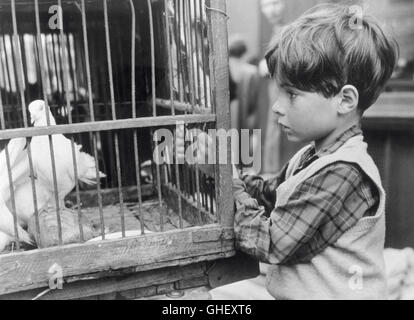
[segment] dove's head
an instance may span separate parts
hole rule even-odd
[[[47,106],[43,100],[35,100],[29,104],[29,109],[31,121],[32,125],[37,126],[46,126],[47,124],[46,112],[45,110],[47,107],[47,111],[49,114],[50,124],[55,126],[55,120],[51,112],[50,113],[50,108]]]

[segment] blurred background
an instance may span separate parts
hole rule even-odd
[[[283,26],[295,19],[308,9],[319,3],[334,2],[347,4],[351,7],[357,4],[367,12],[375,15],[396,38],[400,47],[400,61],[386,89],[378,101],[366,114],[363,120],[363,127],[365,138],[369,145],[369,151],[378,165],[388,197],[387,212],[387,233],[386,246],[395,248],[414,247],[414,197],[410,196],[414,189],[414,23],[414,0],[361,0],[357,1],[283,0],[227,0],[228,12],[230,18],[228,22],[229,34],[230,75],[232,127],[239,128],[262,129],[261,137],[252,135],[252,148],[261,148],[261,167],[255,172],[265,176],[276,173],[301,146],[287,141],[276,124],[271,108],[275,98],[272,83],[268,78],[266,65],[263,60],[267,45],[273,36],[278,34]]]

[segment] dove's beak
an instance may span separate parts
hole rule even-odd
[[[30,116],[30,121],[33,126],[35,121],[35,120],[33,116]]]

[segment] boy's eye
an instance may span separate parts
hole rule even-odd
[[[295,99],[298,95],[295,93],[291,91],[289,91],[287,92],[289,97],[291,100]]]

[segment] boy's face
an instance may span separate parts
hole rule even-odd
[[[291,88],[283,88],[277,86],[278,98],[272,109],[276,113],[278,122],[290,141],[301,142],[308,142],[320,140],[328,136],[331,132],[335,130],[338,124],[337,99],[333,98],[325,98],[322,94],[302,91]]]

